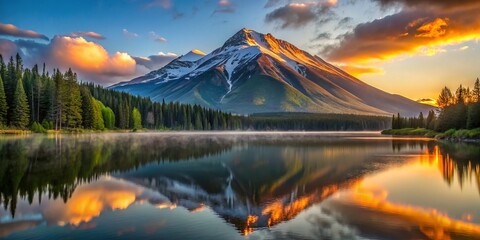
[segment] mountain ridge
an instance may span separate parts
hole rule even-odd
[[[418,103],[401,96],[388,93],[367,84],[320,58],[298,48],[289,42],[276,38],[269,33],[263,34],[243,28],[232,36],[220,47],[206,55],[192,51],[175,59],[165,66],[138,78],[111,86],[110,88],[150,97],[158,101],[163,99],[201,105],[226,111],[243,114],[263,112],[299,112],[340,113],[370,115],[389,115],[397,112],[405,116],[413,116],[421,112],[425,113],[434,107]]]

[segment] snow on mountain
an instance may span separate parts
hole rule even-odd
[[[195,49],[186,54],[181,56],[176,60],[180,61],[189,62],[194,62],[200,59],[206,55],[206,54],[199,50]]]
[[[244,28],[227,40],[221,47],[206,55],[202,51],[194,50],[174,60],[162,68],[130,81],[117,84],[110,88],[141,95],[148,96],[157,101],[165,100],[191,103],[238,113],[271,112],[311,112],[385,115],[397,112],[409,116],[428,111],[431,107],[421,104],[400,96],[386,93],[363,82],[316,56],[310,54],[283,40],[277,39],[270,34],[263,34]]]

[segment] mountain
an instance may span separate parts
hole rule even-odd
[[[201,105],[226,111],[243,114],[266,112],[307,112],[385,115],[399,112],[406,117],[429,111],[433,107],[421,104],[401,96],[387,93],[363,82],[329,63],[269,34],[263,34],[244,28],[229,39],[221,47],[206,55],[196,49],[174,60],[162,68],[132,80],[111,86],[114,89],[138,95],[148,96],[157,101],[177,101]]]

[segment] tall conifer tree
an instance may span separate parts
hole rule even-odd
[[[13,100],[12,108],[11,125],[15,127],[21,128],[25,128],[28,126],[29,120],[29,109],[28,104],[27,97],[24,90],[23,84],[21,79],[17,79],[17,84],[14,95]]]

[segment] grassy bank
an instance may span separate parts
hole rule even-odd
[[[418,136],[432,138],[458,141],[467,140],[480,140],[480,128],[472,129],[471,130],[461,129],[460,130],[452,129],[442,133],[435,132],[435,131],[423,128],[403,128],[401,129],[390,129],[382,131],[382,134],[386,135],[403,136]]]
[[[146,130],[119,129],[115,130],[103,130],[81,129],[71,129],[53,130],[49,130],[35,131],[31,130],[15,129],[0,129],[0,135],[22,135],[38,133],[41,134],[70,134],[91,133],[117,133],[138,132],[142,132]]]

